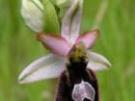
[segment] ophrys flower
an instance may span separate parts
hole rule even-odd
[[[109,62],[106,58],[101,55],[94,52],[88,50],[94,43],[99,33],[99,31],[98,30],[94,30],[90,32],[79,36],[75,41],[73,44],[62,37],[57,37],[43,34],[43,33],[38,35],[38,40],[40,40],[43,44],[43,45],[49,49],[52,53],[44,57],[38,59],[28,66],[21,74],[19,78],[20,83],[27,83],[39,80],[51,78],[55,78],[59,77],[61,73],[65,70],[66,70],[65,63],[69,53],[72,48],[73,47],[78,44],[83,44],[87,50],[88,64],[87,68],[88,68],[95,71],[105,69],[106,67],[110,67],[110,63]]]
[[[62,72],[66,70],[66,66],[65,65],[67,61],[66,61],[71,50],[74,47],[79,45],[80,46],[79,44],[81,44],[85,47],[83,47],[87,54],[88,59],[88,63],[87,68],[92,70],[95,71],[104,69],[108,67],[110,67],[110,63],[106,58],[101,55],[94,52],[88,50],[93,46],[93,45],[99,34],[99,32],[97,29],[83,34],[81,35],[79,35],[80,31],[80,27],[82,10],[82,6],[83,0],[73,0],[72,3],[71,7],[68,9],[62,20],[61,32],[61,36],[53,36],[48,34],[40,33],[37,36],[38,40],[42,42],[44,46],[52,52],[48,55],[40,58],[36,60],[25,69],[24,70],[19,77],[19,82],[22,83],[28,83],[40,80],[52,78],[58,78]],[[78,47],[81,48],[82,50],[82,47]],[[78,56],[78,52],[77,55],[75,56]],[[77,8],[78,10],[75,9]],[[74,13],[74,17],[73,15]]]

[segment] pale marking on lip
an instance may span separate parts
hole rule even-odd
[[[82,80],[81,83],[74,85],[73,92],[72,93],[72,97],[74,101],[84,101],[85,98],[90,99],[88,100],[94,101],[95,97],[95,91],[93,87],[91,87],[93,86],[89,84],[89,83]]]

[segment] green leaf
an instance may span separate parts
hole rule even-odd
[[[49,0],[43,0],[44,10],[44,23],[45,21],[44,26],[44,32],[47,33],[59,33],[60,31],[60,26],[58,16],[54,6]]]

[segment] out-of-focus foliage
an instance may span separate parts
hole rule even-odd
[[[0,0],[0,101],[52,101],[54,96],[53,96],[56,91],[56,80],[50,80],[42,81],[37,83],[26,85],[22,85],[18,84],[17,80],[18,76],[22,69],[32,61],[37,58],[46,54],[47,52],[40,44],[36,39],[34,34],[30,29],[26,27],[20,15],[20,6],[21,0]],[[93,50],[104,55],[109,58],[112,63],[112,67],[110,70],[98,73],[97,74],[98,77],[101,96],[102,101],[135,101],[135,77],[134,79],[135,73],[135,27],[134,29],[135,23],[135,5],[134,7],[135,1],[133,0],[108,0],[109,6],[108,4],[107,12],[100,27],[101,35],[95,46]],[[99,7],[101,0],[84,0],[84,14],[83,18],[82,31],[87,31],[91,29],[95,21],[95,16]]]

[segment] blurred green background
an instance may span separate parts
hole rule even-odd
[[[54,99],[54,95],[56,91],[57,84],[57,80],[48,80],[42,81],[35,83],[26,85],[22,85],[18,84],[17,79],[20,72],[30,63],[37,58],[46,54],[46,51],[36,39],[34,34],[24,23],[22,17],[21,19],[20,10],[21,0],[0,0],[0,101],[51,101]],[[102,22],[100,26],[99,26],[101,33],[100,37],[95,46],[93,50],[99,53],[101,53],[109,59],[112,63],[112,67],[108,71],[98,72],[97,75],[99,81],[100,91],[100,96],[102,101],[135,101],[135,42],[135,0],[108,0],[108,6],[107,11]],[[101,0],[84,0],[84,14],[83,18],[82,31],[86,31],[91,29],[95,21],[95,16],[99,7]]]

